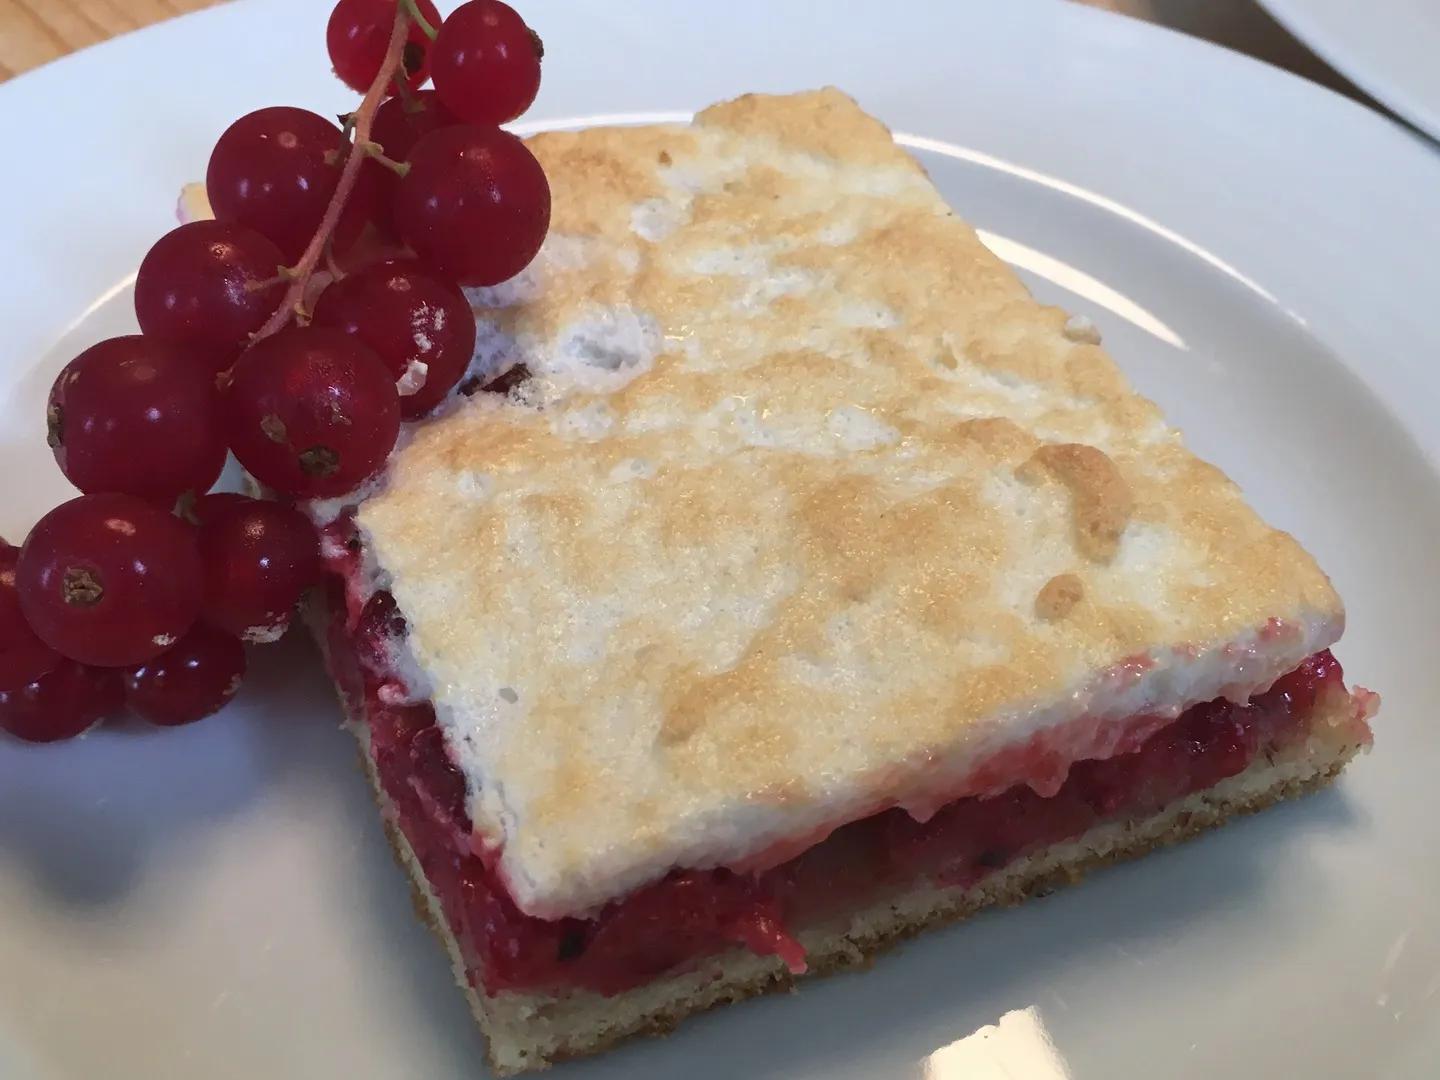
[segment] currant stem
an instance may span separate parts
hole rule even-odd
[[[429,40],[435,40],[438,35],[438,29],[429,25],[414,0],[400,0],[399,8],[406,14]]]
[[[327,242],[324,249],[324,258],[326,270],[334,280],[339,280],[345,276],[336,259],[333,248],[333,238]]]
[[[372,140],[357,144],[357,148],[363,153],[393,172],[398,176],[403,177],[409,172],[410,167],[408,163],[397,161],[385,155],[381,146]]]
[[[275,312],[252,338],[252,345],[284,328],[295,314],[304,316],[307,311],[304,303],[307,287],[325,252],[367,155],[361,148],[370,142],[370,132],[376,112],[400,66],[413,5],[402,0],[397,9],[385,55],[376,76],[353,115],[355,143],[346,159],[335,189],[315,234],[291,273],[290,284],[281,303]]]
[[[297,275],[297,270],[282,265],[278,267],[276,274],[269,278],[258,280],[247,281],[244,286],[245,291],[250,292],[261,291],[282,282],[294,281]]]
[[[406,80],[398,80],[395,85],[396,94],[401,100],[403,109],[407,113],[414,113],[422,110],[424,106],[411,89]]]

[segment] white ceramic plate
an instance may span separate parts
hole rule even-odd
[[[573,0],[522,5],[547,40],[546,85],[533,116],[554,122],[685,110],[740,92],[839,83],[909,138],[941,187],[1044,296],[1094,316],[1122,364],[1274,520],[1304,538],[1349,600],[1351,629],[1338,652],[1354,678],[1385,692],[1376,748],[1334,789],[1032,904],[913,942],[869,972],[698,1018],[669,1040],[640,1043],[565,1072],[571,1077],[895,1077],[988,1075],[973,1060],[999,1047],[1012,1076],[1050,1077],[1062,1058],[1073,1077],[1432,1077],[1440,1057],[1440,737],[1436,731],[1440,491],[1435,470],[1440,226],[1440,158],[1406,132],[1353,103],[1232,53],[1065,3],[813,3],[735,0],[719,5]],[[253,682],[226,714],[186,731],[111,730],[45,750],[0,744],[0,1077],[453,1077],[483,1074],[480,1043],[439,949],[415,919],[324,680],[303,642],[256,655]],[[127,282],[145,249],[170,223],[177,185],[201,174],[213,137],[246,109],[282,102],[339,112],[350,99],[325,69],[322,1],[246,0],[106,45],[0,87],[0,142],[12,155],[0,175],[0,531],[14,535],[65,493],[42,440],[41,400],[57,369],[84,344],[131,327]],[[1008,1013],[998,1032],[952,1046]]]
[[[1378,100],[1435,138],[1440,140],[1440,6],[1432,0],[1258,0],[1273,16],[1327,61]]]

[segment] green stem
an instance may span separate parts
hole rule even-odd
[[[429,40],[434,41],[438,34],[438,28],[432,27],[426,20],[414,0],[400,0],[400,6],[414,23]]]
[[[372,140],[355,144],[361,152],[402,178],[410,171],[410,163],[397,161],[385,155],[380,144]]]

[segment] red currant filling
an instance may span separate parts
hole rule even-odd
[[[343,586],[332,578],[331,668],[353,705],[363,701],[375,767],[403,830],[463,950],[473,983],[485,991],[580,988],[613,995],[737,945],[780,957],[795,970],[804,970],[804,953],[791,931],[925,880],[965,887],[1037,849],[1077,836],[1105,821],[1140,817],[1244,770],[1258,755],[1279,753],[1306,740],[1317,699],[1326,691],[1345,693],[1341,667],[1328,651],[1317,654],[1246,704],[1218,700],[1193,707],[1140,742],[1132,751],[1075,764],[1053,795],[1041,796],[1023,782],[992,798],[957,798],[923,822],[896,807],[847,825],[777,865],[749,874],[726,869],[679,871],[609,906],[593,919],[540,920],[515,907],[490,855],[478,853],[472,840],[464,779],[448,756],[430,705],[387,705],[379,692],[387,676],[375,670],[375,658],[387,655],[385,638],[405,631],[386,593],[370,602],[374,617],[346,617]],[[1358,715],[1352,737],[1368,742],[1369,730]]]

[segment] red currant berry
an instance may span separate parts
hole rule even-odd
[[[152,724],[164,726],[179,726],[199,720],[220,710],[238,692],[246,670],[245,648],[236,638],[202,623],[196,626],[170,649],[153,659],[127,668],[124,672],[125,702],[134,712]]]
[[[316,232],[334,190],[350,146],[337,126],[317,114],[302,109],[282,106],[260,109],[238,119],[223,133],[212,152],[207,169],[206,188],[216,219],[246,226],[273,240],[289,263],[297,261]],[[372,169],[362,169],[335,232],[335,249],[344,250],[356,239],[375,210],[381,194],[375,162]]]
[[[34,636],[21,610],[15,583],[15,569],[20,550],[0,540],[0,654],[14,647],[29,645]]]
[[[123,703],[123,690],[119,672],[110,669],[88,667],[70,660],[61,660],[54,669],[15,689],[0,688],[0,728],[25,741],[40,743],[59,741],[78,736],[102,720],[119,712]]]
[[[264,501],[238,492],[221,491],[208,494],[194,501],[184,512],[184,516],[198,526],[210,520],[223,511],[232,508],[244,507],[254,503]]]
[[[427,274],[412,260],[391,260],[371,265],[327,287],[316,305],[313,324],[336,328],[358,338],[380,358],[398,384],[403,419],[418,419],[439,404],[458,382],[472,359],[476,337],[475,315],[458,289]]]
[[[62,370],[51,389],[47,409],[48,440],[63,474],[84,493],[119,492],[169,507],[184,491],[205,492],[215,483],[224,465],[226,450],[218,429],[218,399],[213,370],[185,348],[138,334],[105,340],[81,353]]]
[[[327,498],[350,492],[382,466],[396,442],[400,420],[399,395],[383,363],[356,338],[334,329],[310,326],[290,328],[263,340],[243,354],[232,370],[221,411],[230,446],[239,461],[255,478],[284,495],[300,498]]]
[[[224,370],[280,304],[286,287],[278,274],[286,258],[274,243],[254,230],[232,222],[205,220],[181,225],[156,241],[141,263],[135,286],[135,310],[144,335],[188,346],[211,361],[214,370]]]
[[[461,123],[443,104],[434,90],[424,88],[404,97],[392,97],[383,102],[377,110],[371,129],[371,139],[380,145],[385,155],[394,161],[406,161],[417,140],[433,131]]]
[[[375,675],[384,677],[392,671],[392,651],[395,640],[404,638],[408,632],[408,624],[390,592],[382,590],[371,595],[360,611],[353,634],[360,664]]]
[[[354,91],[365,93],[378,75],[384,59],[397,10],[397,0],[340,0],[332,11],[326,33],[327,49],[336,75]],[[432,43],[418,25],[412,22],[403,49],[401,64],[406,74],[406,84],[413,91],[429,79],[428,53]],[[416,0],[416,6],[427,24],[433,29],[440,25],[440,16],[431,0]]]
[[[24,617],[19,601],[15,578],[15,570],[20,550],[0,540],[0,690],[18,690],[60,665],[61,657],[38,639]]]
[[[539,38],[510,6],[498,0],[471,0],[455,10],[444,23],[430,51],[431,72],[437,92],[452,112],[464,121],[476,124],[501,124],[521,116],[535,99],[540,84],[543,49]]]
[[[46,675],[66,662],[57,652],[45,645],[33,635],[29,643],[0,651],[0,691],[16,691]]]
[[[401,162],[406,161],[415,143],[429,132],[460,123],[440,101],[434,90],[428,89],[386,99],[378,108],[372,125],[370,137],[390,160]],[[394,194],[400,179],[394,172],[382,167],[380,181],[383,193],[376,217],[376,224],[390,236],[394,236],[393,208]]]
[[[95,494],[72,499],[46,514],[35,526],[22,549],[16,569],[16,584],[23,613],[40,640],[66,657],[91,666],[124,666],[152,658],[171,646],[194,624],[202,603],[202,569],[191,526],[137,498],[119,494]]]
[[[205,599],[201,620],[243,640],[259,644],[279,640],[288,627],[302,593],[319,580],[321,566],[317,533],[309,520],[292,507],[230,494],[207,496],[197,501],[194,512],[199,523],[198,544],[205,570]]]
[[[410,152],[409,171],[399,184],[393,208],[398,232],[423,261],[461,285],[494,285],[511,277],[526,266],[540,248],[549,226],[551,194],[543,169],[521,140],[499,129],[464,125],[441,129],[422,138]]]

